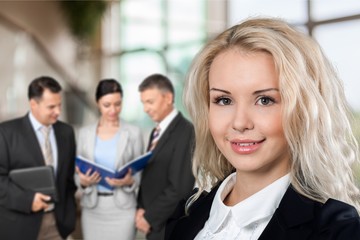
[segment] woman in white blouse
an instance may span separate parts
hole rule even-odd
[[[123,100],[123,91],[120,83],[113,79],[105,79],[99,82],[96,91],[96,101],[101,115],[99,119],[96,123],[84,127],[80,129],[77,144],[77,153],[83,157],[113,170],[117,170],[131,160],[141,155],[144,149],[142,134],[140,128],[128,123],[119,117],[122,108]],[[102,177],[97,173],[90,174],[90,172],[82,173],[76,168],[77,178],[82,194],[81,198],[82,214],[81,218],[83,234],[85,240],[97,240],[101,239],[112,240],[129,240],[135,238],[135,232],[136,191],[139,183],[139,175],[132,176],[130,171],[123,179],[104,179],[111,187],[98,184]]]
[[[228,29],[207,44],[194,60],[184,91],[184,100],[194,123],[196,135],[196,147],[193,160],[193,169],[199,189],[186,203],[180,204],[173,217],[169,220],[166,231],[166,238],[171,240],[202,239],[259,239],[264,240],[299,239],[360,239],[360,221],[358,213],[360,209],[360,193],[353,181],[351,164],[358,160],[357,144],[352,133],[347,115],[347,107],[341,82],[315,41],[278,19],[254,18]]]

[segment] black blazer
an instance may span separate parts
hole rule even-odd
[[[345,203],[330,198],[325,204],[314,201],[303,196],[296,192],[290,184],[278,207],[270,221],[259,238],[259,240],[351,240],[360,239],[360,221],[359,216],[355,208]],[[166,229],[166,235],[165,239],[178,240],[192,240],[204,226],[209,216],[210,209],[218,187],[217,187],[207,194],[202,194],[200,198],[191,206],[189,215],[185,216],[184,209],[185,201],[182,201],[178,206],[174,214],[169,220]]]
[[[138,207],[145,209],[145,217],[152,227],[152,231],[146,238],[160,240],[164,238],[164,233],[165,225],[167,220],[175,209],[179,201],[191,193],[194,185],[194,178],[191,169],[191,162],[194,139],[194,132],[193,125],[183,117],[181,113],[178,113],[160,138],[153,152],[153,155],[149,163],[143,172],[138,197]]]
[[[33,129],[28,114],[26,116],[6,122],[0,124],[0,239],[4,240],[11,239],[36,239],[40,228],[43,212],[39,212],[35,213],[31,212],[32,201],[35,193],[28,190],[23,190],[9,180],[8,174],[11,170],[15,169],[39,166],[44,165],[44,159],[35,133]],[[74,230],[76,217],[75,199],[74,194],[76,190],[74,179],[75,138],[72,127],[62,122],[58,121],[53,126],[57,143],[58,153],[58,162],[56,176],[56,183],[59,196],[59,201],[56,205],[55,210],[55,215],[58,229],[61,236],[65,238]]]

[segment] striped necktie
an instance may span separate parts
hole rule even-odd
[[[159,125],[157,125],[152,132],[151,141],[151,143],[149,145],[148,151],[152,151],[155,147],[159,139],[160,135],[160,133],[161,129],[160,129]]]

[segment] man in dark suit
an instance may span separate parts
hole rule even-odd
[[[23,117],[5,122],[0,124],[0,239],[4,240],[21,239],[64,239],[74,230],[76,217],[74,194],[76,190],[74,179],[75,137],[72,127],[58,120],[61,109],[61,87],[57,81],[49,77],[38,77],[29,84],[28,94],[31,111]],[[27,168],[45,165],[47,158],[51,159],[50,165],[54,166],[58,199],[57,203],[49,203],[50,197],[41,193],[26,189],[14,183],[9,177],[9,172],[15,169]],[[42,129],[50,126],[50,132],[47,138],[41,133]],[[44,147],[46,143],[50,144],[51,151],[47,156],[44,152]]]
[[[138,208],[136,216],[136,225],[139,231],[143,232],[149,240],[160,240],[164,238],[165,223],[175,209],[180,199],[186,196],[192,191],[194,184],[194,178],[191,171],[191,162],[194,139],[194,131],[193,126],[189,121],[185,119],[181,113],[174,108],[174,90],[169,78],[159,74],[154,74],[143,80],[139,87],[142,102],[144,107],[144,111],[157,123],[157,130],[151,133],[148,150],[154,151],[149,163],[143,172],[138,197]]]

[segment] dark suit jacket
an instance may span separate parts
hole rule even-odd
[[[360,221],[359,216],[355,208],[345,203],[330,198],[325,204],[314,201],[303,196],[298,193],[290,186],[287,190],[278,207],[270,221],[259,238],[259,240],[351,240],[360,239]],[[218,187],[217,187],[208,194],[204,194],[191,206],[189,215],[185,217],[184,210],[185,200],[177,208],[174,214],[169,220],[166,229],[166,239],[173,240],[192,240],[204,226],[209,216],[210,209]]]
[[[145,218],[150,224],[152,228],[151,232],[146,238],[160,240],[164,238],[164,232],[166,221],[175,209],[179,201],[186,196],[191,193],[194,185],[194,178],[191,171],[191,161],[193,149],[194,137],[194,132],[193,125],[183,117],[181,113],[178,113],[160,138],[153,152],[153,155],[149,163],[143,172],[139,191],[138,202],[138,207],[145,209]]]
[[[0,124],[0,239],[4,240],[23,239],[36,239],[40,228],[43,212],[39,212],[35,213],[31,212],[32,201],[35,193],[29,190],[25,190],[12,183],[8,178],[8,174],[11,170],[15,169],[32,167],[44,165],[44,160],[42,152],[28,115],[27,116],[6,122]],[[56,176],[56,183],[59,197],[59,201],[55,206],[55,214],[58,230],[62,237],[65,238],[74,230],[76,217],[75,200],[74,195],[76,188],[74,181],[74,175],[75,141],[73,128],[66,124],[59,121],[53,125],[56,138],[58,153],[58,162]]]

